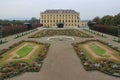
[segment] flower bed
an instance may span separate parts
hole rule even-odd
[[[46,36],[46,37],[58,35],[62,35],[73,36],[79,37],[90,38],[94,36],[90,36],[90,35],[83,32],[79,30],[74,29],[70,29],[58,30],[51,30],[45,29],[47,30],[43,30],[29,37],[30,38],[38,38]]]
[[[0,80],[2,80],[13,77],[17,75],[21,74],[25,72],[36,72],[40,71],[41,67],[42,67],[43,61],[46,55],[49,48],[50,44],[43,43],[32,41],[22,41],[18,43],[17,43],[12,46],[11,45],[8,49],[4,49],[4,50],[1,55],[8,51],[9,50],[16,47],[17,46],[24,42],[30,42],[42,45],[44,45],[44,46],[39,52],[38,54],[37,52],[37,57],[36,57],[31,61],[33,62],[20,60],[18,61],[13,61],[8,63],[1,67],[0,68]]]
[[[118,77],[120,77],[120,62],[116,62],[109,59],[94,60],[90,59],[86,53],[84,52],[82,48],[80,48],[79,44],[83,44],[87,42],[90,42],[88,41],[83,41],[85,42],[78,43],[74,43],[72,44],[74,48],[74,49],[79,57],[83,65],[85,70],[90,71],[97,70],[107,74],[112,75]],[[118,50],[115,48],[110,46],[109,44],[102,41],[96,40],[98,41],[104,44],[105,44],[113,49]],[[89,40],[92,41],[97,41],[95,40]]]

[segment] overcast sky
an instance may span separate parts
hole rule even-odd
[[[47,9],[71,9],[75,10],[80,13],[81,20],[88,20],[92,19],[97,16],[100,16],[101,17],[105,15],[115,15],[119,13],[120,13],[120,0],[0,0],[0,19],[31,19],[29,18],[34,17],[39,18],[40,14],[40,12],[42,12]]]

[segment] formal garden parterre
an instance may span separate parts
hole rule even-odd
[[[43,60],[45,57],[47,52],[50,45],[51,44],[37,42],[33,41],[23,41],[19,42],[11,46],[7,49],[0,50],[0,80],[3,80],[7,78],[13,77],[19,74],[26,72],[38,72],[40,69],[42,65],[43,61]]]
[[[28,37],[31,38],[36,38],[47,37],[52,36],[61,35],[72,36],[86,38],[90,38],[94,37],[90,35],[79,30],[75,29],[47,29],[43,30],[31,36]]]
[[[109,44],[99,40],[89,40],[79,43],[74,43],[72,44],[74,48],[82,63],[85,69],[85,70],[90,71],[94,70],[98,70],[104,73],[115,76],[120,77],[120,50],[119,52],[118,48],[114,47]]]
[[[98,39],[86,33],[81,30],[77,29],[43,29],[39,32],[34,34],[26,38],[29,40],[31,37],[33,41],[32,41],[21,41],[9,47],[10,48],[0,50],[0,80],[2,80],[13,77],[22,73],[27,72],[36,72],[40,71],[44,59],[49,48],[50,44],[37,42],[36,43],[35,39],[38,40],[43,37],[49,37],[49,40],[47,39],[48,43],[50,41],[48,40],[59,41],[66,41],[70,40],[76,42],[77,40],[77,43],[74,43],[72,44],[84,67],[86,71],[98,70],[107,74],[115,76],[120,77],[120,50],[118,47],[114,47],[110,44],[99,40],[89,40],[93,38],[96,39]],[[79,44],[78,40],[78,38],[81,42]],[[45,39],[46,41],[46,38],[42,39],[44,40]],[[76,36],[77,38],[75,38]],[[37,37],[38,39],[36,39]],[[59,38],[56,38],[57,37]],[[85,40],[87,41],[84,41]],[[71,45],[71,42],[70,43]]]

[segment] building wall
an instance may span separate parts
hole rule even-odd
[[[59,14],[49,13],[41,13],[40,16],[40,23],[43,24],[44,27],[57,27],[57,23],[64,23],[64,27],[77,27],[81,25],[80,18],[79,16],[81,15],[78,13],[73,13],[75,14],[71,13],[65,13],[61,14],[57,13]]]
[[[82,21],[80,25],[82,27],[88,27],[88,21]]]

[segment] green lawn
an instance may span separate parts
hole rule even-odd
[[[16,52],[16,54],[17,54],[21,57],[15,57],[12,59],[17,59],[19,60],[14,60],[14,62],[18,62],[21,61],[29,63],[33,62],[38,56],[38,55],[44,46],[44,44],[35,44],[31,42],[32,43],[30,43],[27,45],[23,47]],[[12,52],[21,46],[25,44],[25,43],[26,42],[22,43],[14,48],[8,51],[2,55],[3,57],[4,58],[0,59],[0,67],[5,66],[3,65],[7,64],[7,62],[3,62],[8,58],[9,58],[9,55],[8,54]],[[28,60],[23,60],[25,59],[22,60],[21,58],[26,56],[33,50],[35,45],[39,45],[39,48],[35,51],[33,56]]]
[[[90,42],[89,47],[96,55],[103,57],[107,57],[105,58],[111,57],[109,55],[105,54],[106,52],[106,50],[102,48],[99,46],[98,47],[95,43],[91,43]]]
[[[85,49],[84,49],[83,45],[80,44],[79,47],[82,49],[86,56],[88,56],[92,62],[95,62],[95,59],[91,56],[93,55],[89,54],[89,52]]]
[[[32,45],[29,45],[25,46],[16,52],[20,57],[21,58],[26,56],[34,49]]]

